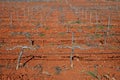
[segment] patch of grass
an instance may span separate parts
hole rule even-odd
[[[59,66],[56,66],[55,68],[55,72],[56,74],[60,74],[62,70]]]
[[[49,30],[49,27],[45,27],[45,30]]]
[[[75,21],[75,23],[80,24],[81,23],[80,20],[76,20],[78,21]]]
[[[72,21],[71,24],[80,24],[82,22],[79,20],[75,21]]]
[[[67,33],[65,32],[60,32],[59,35],[61,36],[63,36]]]
[[[95,72],[89,71],[86,73],[94,78],[98,79],[97,74]]]
[[[40,33],[39,35],[40,37],[44,37],[46,35],[44,33]]]
[[[100,25],[102,26],[97,26],[97,28],[102,29],[104,29],[106,27],[107,28],[109,26],[104,26]],[[110,25],[109,28],[112,28],[114,26]]]
[[[106,27],[104,26],[96,26],[100,29],[104,29]]]
[[[101,80],[101,76],[102,77],[98,72],[98,66],[100,65],[97,64],[95,65],[94,66],[94,71],[87,71],[87,74],[94,78],[98,80]]]
[[[113,28],[112,24],[111,26],[110,24],[109,28]]]
[[[101,38],[103,36],[100,34],[95,34],[95,38]]]
[[[96,80],[101,80],[100,77],[96,72],[92,71],[88,71],[87,74],[94,78],[98,79]]]

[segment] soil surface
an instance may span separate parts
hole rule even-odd
[[[101,1],[93,0],[43,0],[36,2],[5,2],[0,1],[0,80],[119,80],[120,78],[120,1],[110,0],[99,0]]]

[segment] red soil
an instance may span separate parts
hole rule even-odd
[[[0,2],[0,80],[96,80],[100,75],[101,79],[100,80],[120,80],[120,36],[119,38],[120,32],[120,23],[119,25],[120,19],[120,2],[110,1],[106,1],[102,0],[98,1],[76,0],[68,0],[68,3],[64,1],[58,1],[52,2],[8,2]],[[20,63],[19,69],[17,71],[16,68],[18,56],[21,50],[22,49],[18,48],[11,50],[7,50],[16,46],[30,46],[34,47],[39,46],[39,48],[35,50],[28,49],[24,49],[24,51]],[[71,69],[70,65],[70,55],[72,50],[68,46],[72,48],[78,46],[82,48],[75,48],[74,51],[73,58],[72,56],[74,66]],[[97,76],[95,76],[88,74],[89,71],[93,72],[96,70],[97,72]],[[72,45],[72,32],[74,32],[74,42]],[[108,30],[108,28],[108,22],[110,26]]]

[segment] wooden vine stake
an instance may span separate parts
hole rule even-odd
[[[108,20],[108,22],[107,29],[105,33],[104,38],[105,48],[107,45],[107,37],[109,36],[110,28],[111,17],[109,15]]]
[[[98,22],[98,15],[96,11],[96,27],[95,34],[97,34]]]
[[[13,25],[13,17],[11,12],[10,14],[10,26],[12,29]]]
[[[72,32],[72,48],[70,49],[72,49],[70,57],[70,65],[72,69],[73,67],[73,58],[72,60],[74,52],[74,46],[73,48],[74,42],[74,32]]]

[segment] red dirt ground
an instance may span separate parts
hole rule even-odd
[[[120,20],[120,2],[107,0],[94,1],[90,0],[56,0],[52,2],[0,2],[0,80],[119,80],[120,78]],[[39,46],[36,50],[29,49],[24,49],[23,53],[18,70],[16,70],[17,61],[21,48],[11,49],[17,46],[28,46],[34,48],[37,46]],[[72,48],[75,48],[72,59],[73,63],[73,68],[71,68],[70,59],[70,55],[72,52]],[[72,38],[74,39],[72,42]],[[71,34],[74,33],[74,35]]]

